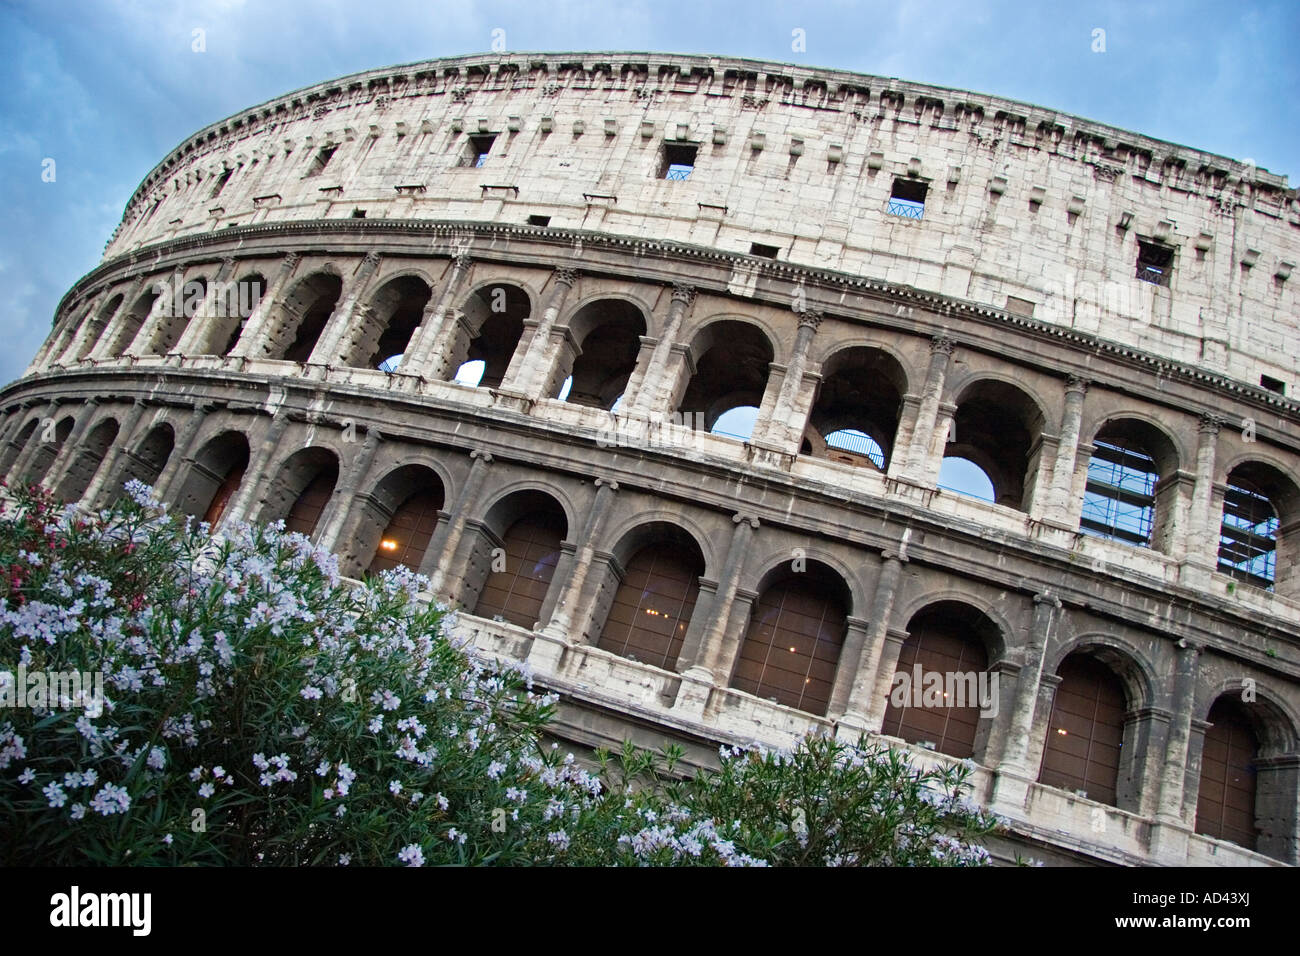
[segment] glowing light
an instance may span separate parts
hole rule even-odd
[[[383,550],[390,551],[395,550],[398,546],[397,542],[391,539],[382,539],[380,545]]]
[[[1062,735],[1063,736],[1067,735],[1067,731],[1063,728],[1058,728],[1057,731],[1058,735]]]

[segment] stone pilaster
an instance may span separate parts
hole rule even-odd
[[[916,420],[908,448],[895,450],[905,452],[905,463],[901,471],[902,477],[915,481],[924,481],[928,474],[938,470],[930,460],[936,432],[936,422],[944,389],[947,371],[955,346],[954,341],[946,335],[937,335],[932,338],[930,358],[924,387],[917,410]]]
[[[672,288],[668,313],[663,324],[662,334],[654,341],[648,363],[643,373],[629,382],[622,408],[626,411],[648,416],[667,413],[672,403],[676,377],[668,374],[670,359],[679,334],[684,317],[696,298],[695,287],[677,282]]]
[[[231,353],[231,358],[254,359],[263,357],[267,323],[284,296],[301,260],[300,254],[288,253],[283,258],[275,276],[264,291],[258,304],[249,315],[239,339]]]
[[[548,374],[554,366],[568,330],[557,328],[558,317],[569,294],[577,283],[578,272],[571,268],[561,268],[554,271],[551,291],[539,322],[531,330],[527,327],[520,339],[498,391],[506,400],[531,402],[541,398]]]

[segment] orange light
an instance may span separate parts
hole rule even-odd
[[[1057,731],[1058,735],[1062,735],[1063,736],[1067,735],[1067,731],[1063,728],[1058,728]]]
[[[795,653],[797,649],[793,646],[792,645],[789,649],[791,653]]]
[[[391,539],[382,539],[380,545],[382,549],[389,551],[395,550],[398,547],[397,542]]]

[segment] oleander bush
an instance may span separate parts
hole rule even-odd
[[[989,859],[980,842],[998,823],[967,799],[969,766],[924,769],[886,747],[811,736],[787,751],[722,747],[719,771],[685,773],[680,751],[599,753],[586,769],[544,738],[557,698],[535,692],[521,668],[483,659],[455,640],[455,612],[418,599],[425,580],[401,568],[357,583],[340,580],[335,558],[282,527],[231,523],[214,536],[204,524],[173,519],[147,487],[134,482],[121,502],[95,515],[59,505],[38,488],[12,490],[0,520],[0,765],[0,864],[317,865],[981,865]],[[71,694],[39,675],[100,674],[103,693]]]

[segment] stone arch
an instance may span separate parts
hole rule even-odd
[[[676,525],[688,535],[704,557],[705,565],[704,576],[712,578],[718,575],[720,558],[712,536],[692,517],[681,512],[662,509],[651,509],[636,512],[613,528],[607,535],[607,541],[616,543],[610,551],[621,561],[631,555],[620,549],[620,545],[638,541],[636,534],[639,528],[656,523]]]
[[[995,503],[1028,511],[1038,467],[1039,441],[1045,426],[1044,405],[1020,383],[1014,383],[996,375],[984,374],[965,383],[956,394],[955,407],[944,457],[965,459],[975,464],[987,475],[993,486]]]
[[[1080,637],[1048,653],[1054,661],[1049,669],[1045,660],[1044,673],[1054,675],[1055,685],[1052,707],[1043,730],[1044,743],[1038,778],[1040,783],[1072,791],[1084,790],[1087,798],[1133,812],[1140,810],[1145,769],[1144,756],[1152,740],[1150,709],[1154,702],[1155,674],[1150,662],[1127,642],[1108,634]]]
[[[524,331],[524,322],[533,315],[533,300],[527,289],[516,281],[487,281],[476,284],[462,300],[444,377],[452,381],[466,363],[483,362],[482,373],[476,384],[490,388],[499,386],[506,374]]]
[[[339,455],[332,449],[318,444],[290,452],[269,473],[275,475],[264,497],[258,520],[264,524],[284,519],[286,531],[300,533],[308,537],[312,536],[337,484],[340,468]]]
[[[240,274],[238,279],[220,284],[214,291],[212,302],[213,314],[206,317],[205,329],[195,342],[192,354],[229,356],[236,348],[249,318],[260,302],[267,289],[267,281],[263,273],[256,269],[249,269]]]
[[[990,639],[995,631],[999,642],[986,643],[990,666],[1008,659],[1018,645],[1022,628],[982,592],[978,585],[935,587],[935,581],[928,578],[911,579],[904,577],[908,583],[901,585],[890,619],[911,621],[925,612],[928,608],[943,604],[962,605],[991,622],[994,631],[981,631],[983,638]]]
[[[94,313],[93,318],[89,318],[89,327],[78,351],[74,358],[78,360],[88,357],[98,343],[104,332],[120,309],[124,300],[124,293],[118,292],[103,303]]]
[[[407,462],[391,468],[377,481],[361,502],[359,519],[354,534],[352,563],[364,567],[371,574],[403,565],[417,572],[425,564],[441,511],[446,499],[446,488],[436,471],[425,463]]]
[[[166,290],[165,280],[155,279],[145,283],[145,287],[130,306],[109,329],[110,338],[103,351],[104,357],[117,358],[124,354],[132,345],[149,316],[153,311],[159,298]]]
[[[41,414],[37,413],[30,417],[28,421],[17,429],[13,439],[6,443],[0,462],[0,476],[7,476],[28,444],[32,439],[40,425],[42,418]]]
[[[1159,550],[1168,550],[1172,542],[1178,491],[1176,478],[1182,461],[1178,442],[1165,428],[1144,415],[1117,413],[1108,416],[1094,428],[1080,526],[1085,533]]]
[[[603,296],[590,299],[571,314],[568,324],[569,334],[542,391],[548,397],[559,397],[567,378],[570,385],[566,400],[579,405],[610,410],[621,397],[636,367],[642,337],[647,336],[649,327],[645,312],[632,300],[616,296]]]
[[[755,599],[741,646],[729,681],[730,687],[820,716],[826,714],[854,601],[849,583],[837,570],[819,560],[808,560],[804,570],[795,572],[789,559],[768,569],[760,578]]]
[[[75,422],[73,415],[67,415],[56,423],[53,441],[42,441],[40,436],[32,436],[40,443],[35,453],[29,460],[22,478],[23,482],[30,485],[43,482],[49,470],[54,463],[73,429]]]
[[[734,409],[746,407],[760,408],[768,383],[770,368],[776,353],[772,338],[762,324],[750,318],[717,317],[700,327],[692,337],[688,350],[694,370],[674,404],[674,410],[684,415],[697,416],[704,429],[711,430],[723,414]]]
[[[178,345],[193,318],[202,315],[210,283],[205,275],[200,274],[183,280],[178,287],[166,286],[162,291],[156,312],[158,321],[149,340],[142,351],[146,355],[166,355]]]
[[[474,529],[476,535],[468,571],[464,580],[465,604],[475,615],[500,619],[529,629],[544,620],[552,600],[551,595],[566,540],[573,527],[562,500],[547,490],[525,487],[521,481],[514,490],[498,494]]]
[[[805,427],[800,452],[884,471],[888,469],[901,419],[904,396],[909,392],[906,368],[888,351],[876,346],[848,345],[832,352],[823,362],[820,385]]]
[[[594,645],[609,652],[673,671],[693,619],[706,566],[703,550],[694,536],[676,521],[644,520],[622,535],[613,549],[614,562],[607,573],[608,602],[599,610]]]
[[[956,757],[984,760],[993,718],[1000,705],[999,677],[990,667],[1005,655],[1005,636],[993,619],[972,604],[961,600],[931,600],[908,618],[907,637],[900,650],[881,732]]]
[[[354,367],[378,368],[388,372],[395,369],[421,322],[433,294],[433,288],[420,273],[409,271],[388,277],[371,295],[345,334],[341,354],[342,364]]]
[[[296,281],[274,306],[264,339],[260,345],[262,357],[302,363],[308,361],[327,323],[337,307],[343,293],[343,279],[337,268],[330,263]]]
[[[1291,598],[1300,592],[1300,488],[1285,470],[1272,463],[1264,456],[1240,456],[1224,469],[1222,510],[1218,516],[1221,542],[1218,553],[1218,569],[1245,583],[1276,591]]]
[[[77,502],[82,498],[92,482],[119,433],[120,425],[116,418],[106,415],[94,426],[78,444],[75,458],[68,466],[55,491],[55,496],[66,502]]]
[[[156,486],[174,450],[175,442],[175,430],[170,422],[162,421],[152,426],[142,440],[133,448],[125,449],[118,465],[117,477],[105,485],[101,492],[103,503],[110,503],[119,497],[128,481],[137,480],[152,488]]]
[[[178,511],[206,522],[214,528],[218,525],[242,483],[250,460],[250,446],[246,433],[237,429],[227,428],[210,438],[194,457],[193,464],[176,498]]]

